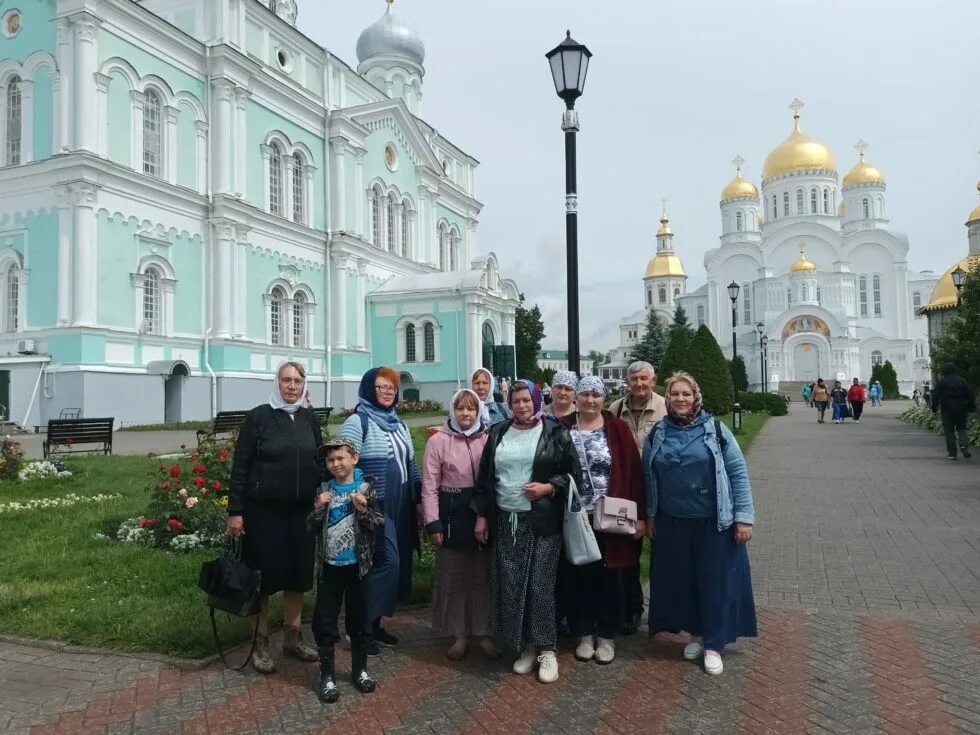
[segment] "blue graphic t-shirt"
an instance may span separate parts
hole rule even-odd
[[[325,532],[325,562],[333,566],[344,566],[357,564],[356,538],[355,534],[356,512],[351,496],[356,492],[363,481],[363,474],[360,469],[355,469],[353,482],[346,484],[338,484],[334,479],[327,482],[327,490],[333,494],[326,519]]]

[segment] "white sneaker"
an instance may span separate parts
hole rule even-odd
[[[615,657],[615,643],[613,639],[607,639],[599,637],[595,653],[595,659],[597,663],[603,665],[611,663]]]
[[[702,643],[696,641],[692,641],[685,646],[683,650],[683,657],[687,660],[695,660],[701,657],[705,651]]]
[[[539,683],[552,683],[559,678],[557,659],[554,651],[544,651],[537,659],[539,665],[538,676]]]
[[[706,673],[713,675],[720,675],[723,671],[723,663],[720,654],[714,651],[705,650],[704,665]]]
[[[583,662],[592,660],[595,653],[594,641],[592,635],[582,636],[580,642],[575,651],[575,655],[576,659]]]
[[[531,673],[533,671],[536,659],[534,646],[528,645],[513,666],[513,673],[522,675]]]

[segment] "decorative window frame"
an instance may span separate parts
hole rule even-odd
[[[25,269],[23,255],[11,247],[0,249],[0,333],[18,333],[26,330],[27,295],[29,276],[29,271]],[[17,294],[17,325],[8,325],[7,292],[9,272],[15,269],[18,273]]]
[[[441,338],[442,326],[437,318],[431,313],[416,315],[405,315],[395,323],[396,353],[396,364],[414,365],[425,364],[431,365],[440,363],[442,358],[441,349]],[[434,351],[434,360],[429,361],[425,359],[424,329],[426,323],[431,323],[433,329]],[[409,325],[413,326],[415,331],[415,362],[407,362],[406,332]]]
[[[417,208],[411,196],[400,191],[398,187],[388,185],[379,178],[375,178],[370,183],[365,193],[372,245],[377,248],[390,254],[413,260],[415,255]],[[378,197],[378,206],[375,210],[375,197]]]
[[[130,274],[133,288],[134,331],[140,334],[150,334],[156,336],[168,337],[174,335],[174,313],[176,280],[173,268],[169,261],[159,255],[151,254],[140,259],[136,271]],[[143,308],[145,276],[147,269],[152,266],[161,271],[162,275],[160,282],[160,299],[161,325],[152,331],[148,331],[143,328]]]
[[[271,320],[272,312],[273,290],[277,287],[281,288],[284,294],[282,319],[283,341],[274,346],[298,349],[314,349],[315,345],[313,337],[316,333],[315,328],[316,302],[312,289],[304,283],[296,283],[296,277],[299,271],[292,266],[280,266],[283,276],[270,282],[262,296],[263,302],[265,329],[265,343],[273,345]],[[305,345],[296,344],[293,331],[294,319],[294,311],[302,307],[304,317]],[[295,298],[297,293],[303,293],[304,300],[300,305]]]
[[[52,116],[55,120],[59,119],[62,104],[59,92],[62,77],[58,72],[55,58],[47,51],[36,51],[26,58],[23,63],[11,58],[0,61],[0,146],[0,167],[11,165],[19,165],[33,161],[34,139],[33,88],[35,76],[40,69],[46,69],[51,81],[53,103]],[[14,77],[20,77],[20,154],[18,164],[8,164],[6,160],[7,126],[7,92],[10,81]],[[52,136],[57,137],[57,123],[52,128]],[[56,141],[52,139],[52,150],[57,150]]]
[[[282,131],[274,130],[269,132],[260,147],[263,159],[263,189],[265,198],[264,207],[266,212],[309,228],[313,226],[315,205],[314,192],[314,176],[316,169],[314,156],[308,147],[301,143],[293,143]],[[278,144],[282,154],[281,173],[282,190],[280,212],[273,212],[271,204],[271,179],[272,165],[271,160],[273,144]],[[305,205],[299,219],[295,218],[294,203],[294,190],[297,173],[302,177],[301,186]],[[298,156],[303,162],[298,171],[292,160]]]

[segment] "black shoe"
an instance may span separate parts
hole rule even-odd
[[[972,458],[972,455],[967,447],[962,447],[961,450],[962,454],[964,458],[968,459]]]
[[[380,656],[380,649],[378,644],[375,640],[371,640],[365,643],[366,655],[371,656]]]
[[[399,639],[392,635],[379,625],[375,625],[373,631],[372,636],[373,640],[376,644],[388,647],[393,647],[399,645]]]
[[[325,703],[334,703],[338,701],[340,695],[340,691],[335,681],[335,673],[333,656],[328,659],[320,661],[320,682],[317,690],[317,694],[320,700]]]
[[[366,646],[358,646],[352,649],[351,660],[351,680],[357,690],[364,694],[373,692],[376,687],[376,683],[372,676],[368,673],[366,666],[367,662]]]
[[[362,670],[358,675],[352,675],[352,680],[355,687],[360,692],[364,694],[375,692],[376,687],[376,683],[372,676],[365,670]]]

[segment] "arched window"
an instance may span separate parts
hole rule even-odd
[[[292,328],[293,346],[303,348],[307,347],[306,311],[306,297],[303,292],[297,291],[294,296],[293,302],[292,319]]]
[[[409,253],[410,233],[410,217],[409,202],[406,200],[402,202],[401,217],[401,256],[406,258],[410,257]]]
[[[778,211],[777,198],[774,193],[772,196],[772,215],[774,220],[778,218]]]
[[[743,231],[743,215],[741,211],[736,211],[736,231]]]
[[[784,216],[790,216],[790,200],[789,191],[783,193],[783,202]]]
[[[878,366],[883,365],[884,361],[882,352],[878,350],[874,350],[871,354],[871,364],[874,366]]]
[[[874,275],[872,281],[874,317],[882,317],[881,288],[881,279],[879,275]]]
[[[5,165],[18,165],[21,161],[22,110],[21,81],[20,76],[12,76],[7,85],[5,119],[6,126],[5,157]]]
[[[922,305],[922,298],[920,292],[917,291],[912,294],[913,311],[915,318],[921,318],[921,316],[918,312]]]
[[[408,324],[405,329],[405,362],[417,362],[415,326],[412,324]]]
[[[791,288],[787,288],[786,293],[786,301],[788,307],[792,304],[792,292]]]
[[[283,289],[277,286],[272,291],[270,297],[270,327],[271,343],[274,345],[285,345],[285,333],[284,314],[286,295]]]
[[[375,246],[381,248],[382,244],[381,215],[382,217],[382,195],[379,188],[372,189],[371,202],[372,230],[372,239]]]
[[[155,176],[162,176],[162,102],[159,94],[153,90],[148,90],[144,96],[143,123],[143,172]]]
[[[801,215],[805,213],[804,198],[804,191],[801,189],[797,189],[796,194],[796,212]]]
[[[868,288],[866,276],[859,276],[859,297],[860,317],[868,317]]]
[[[752,324],[752,287],[750,283],[743,283],[742,289],[743,301],[743,324],[748,325]]]
[[[300,153],[294,153],[290,160],[291,167],[292,187],[292,215],[293,221],[300,223],[306,223],[306,205],[304,167],[304,162]]]
[[[438,234],[439,266],[439,271],[446,271],[447,263],[447,252],[449,245],[448,241],[449,235],[447,226],[444,223],[439,225]]]
[[[821,288],[818,284],[816,287],[816,302],[819,304],[817,305],[821,304]]]
[[[866,197],[862,200],[863,216],[865,219],[869,219],[871,215],[870,214],[870,206],[869,201]]]
[[[423,326],[424,358],[424,362],[435,362],[435,334],[434,325],[430,322],[425,322]]]
[[[877,218],[884,218],[884,202],[883,197],[877,196],[875,200],[875,210]]]
[[[15,264],[8,268],[6,275],[4,312],[5,311],[4,331],[13,332],[17,331],[19,327],[20,270]]]
[[[647,306],[651,306],[653,297],[652,290],[647,290]]]
[[[705,307],[702,305],[698,305],[697,310],[697,322],[699,327],[705,324]]]
[[[810,212],[814,214],[818,212],[818,191],[816,188],[812,188],[810,194]]]
[[[666,304],[667,300],[667,292],[666,288],[661,286],[658,290],[658,304]]]
[[[161,303],[161,284],[162,276],[160,270],[153,266],[145,268],[143,276],[143,302],[142,315],[143,323],[141,327],[145,333],[154,334],[162,334]]]
[[[673,295],[675,299],[679,297],[680,293],[680,288],[676,286],[675,286],[673,291]]]
[[[281,216],[283,215],[283,150],[278,142],[273,142],[270,146],[269,194],[269,207],[270,213]]]
[[[396,222],[397,208],[396,201],[393,194],[384,200],[385,208],[386,234],[386,243],[388,252],[395,252],[396,242]]]
[[[459,251],[460,237],[453,229],[449,234],[449,270],[453,272],[457,271],[458,267]]]
[[[823,213],[826,214],[830,213],[830,194],[828,188],[823,188]]]

